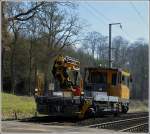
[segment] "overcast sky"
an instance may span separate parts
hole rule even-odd
[[[79,5],[78,10],[79,15],[89,26],[89,27],[85,29],[88,31],[95,31],[99,32],[104,35],[108,35],[108,24],[110,23],[114,23],[121,22],[123,27],[123,32],[118,25],[112,27],[112,35],[113,37],[119,35],[120,35],[129,40],[130,41],[134,41],[139,38],[145,38],[148,42],[149,34],[149,17],[148,19],[149,15],[148,8],[149,10],[149,5],[148,1],[139,1],[141,2],[135,1],[130,2],[128,1],[105,1],[107,2],[99,1],[87,1],[89,2],[82,1],[78,2],[77,1],[78,5]]]

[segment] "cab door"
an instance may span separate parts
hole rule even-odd
[[[120,98],[125,99],[129,99],[130,94],[129,91],[130,77],[122,74],[121,79],[121,85]]]
[[[120,91],[119,93],[120,88],[119,83],[119,73],[116,71],[112,71],[110,70],[108,74],[109,78],[108,83],[108,95],[111,96],[117,96],[118,98]]]

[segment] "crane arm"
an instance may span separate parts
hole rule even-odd
[[[54,78],[59,81],[61,89],[62,88],[68,88],[72,86],[73,86],[73,82],[71,81],[69,76],[68,71],[76,71],[80,70],[80,62],[77,60],[73,58],[68,56],[64,57],[61,55],[59,55],[54,62],[53,68],[52,71]]]

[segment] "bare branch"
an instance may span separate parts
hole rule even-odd
[[[44,2],[42,2],[38,4],[27,11],[25,12],[20,13],[14,16],[8,18],[8,21],[16,20],[23,21],[29,20],[30,18],[34,17],[35,14],[37,9],[44,4],[46,3]],[[26,16],[30,14],[33,13],[32,15],[26,18],[19,18],[22,17]]]

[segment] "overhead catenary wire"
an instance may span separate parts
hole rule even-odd
[[[103,22],[103,24],[107,25],[107,22],[109,24],[110,22],[112,22],[112,19],[109,18],[104,15],[104,14],[92,6],[90,4],[86,3],[87,5],[88,10],[95,16],[97,15],[102,20],[103,17],[103,21],[102,22]],[[127,38],[132,39],[132,36],[130,36],[130,34],[124,28],[120,27],[121,31]],[[92,12],[92,11],[94,11]],[[97,14],[95,15],[95,14]],[[136,7],[135,7],[136,8]],[[93,13],[94,12],[94,13]],[[142,16],[141,16],[142,17]],[[142,19],[143,20],[143,19]],[[104,22],[105,21],[105,22]]]
[[[105,20],[110,22],[112,20],[107,17],[101,12],[87,3],[88,6],[95,11],[96,14],[97,12],[98,16],[100,14]]]
[[[139,18],[142,22],[143,23],[144,22],[145,24],[144,19],[144,17],[142,16],[140,12],[136,7],[133,2],[129,1],[131,2],[129,2],[134,11],[135,11]]]
[[[107,17],[102,13],[98,10],[87,3],[87,7],[88,6],[92,9],[94,10],[92,11],[96,11],[95,12],[98,16],[101,15],[100,18],[102,15],[103,19],[105,19],[105,21],[109,23],[110,22],[112,22],[112,20]],[[128,35],[122,28],[123,27],[120,27],[121,30],[126,36],[131,37],[129,36]],[[99,13],[99,14],[98,15],[98,13]]]
[[[100,16],[95,14],[94,11],[89,8],[87,4],[86,9],[93,15],[93,17],[94,15],[99,22],[98,16],[101,20],[102,24],[106,26],[107,25],[105,21],[101,18],[100,17]]]

